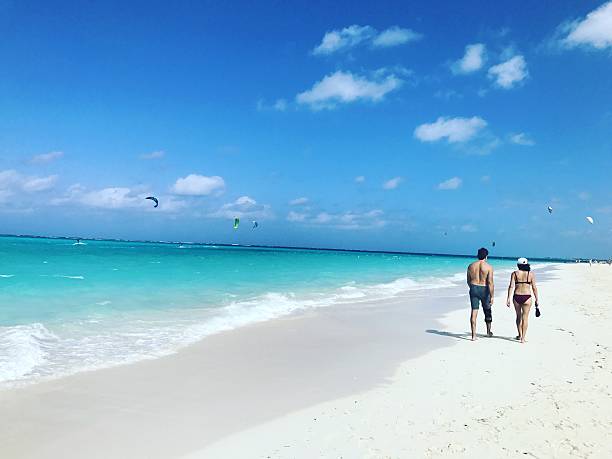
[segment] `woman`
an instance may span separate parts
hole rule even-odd
[[[512,298],[516,313],[516,322],[518,333],[517,339],[522,343],[526,342],[525,338],[528,325],[529,314],[532,303],[532,291],[535,301],[536,309],[539,305],[538,291],[536,284],[535,274],[531,272],[529,263],[526,258],[519,258],[517,262],[518,270],[512,273],[508,290],[507,302],[507,306],[510,307],[511,296]]]

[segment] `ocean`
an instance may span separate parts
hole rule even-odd
[[[465,268],[470,259],[460,257],[341,251],[218,246],[210,245],[105,241],[85,241],[82,245],[65,239],[0,237],[0,387],[4,387],[167,355],[208,335],[248,324],[275,318],[300,310],[410,295],[419,290],[462,285],[465,281]],[[512,268],[513,262],[506,260],[491,260],[496,268]]]

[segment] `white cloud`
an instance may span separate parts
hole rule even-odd
[[[293,206],[297,206],[307,204],[309,201],[310,200],[306,197],[300,197],[290,201],[289,204]]]
[[[303,213],[299,213],[294,211],[290,211],[287,216],[287,220],[291,222],[301,222],[305,221],[308,216],[307,214]]]
[[[325,212],[321,212],[314,218],[313,222],[321,224],[330,222],[334,218],[329,214]]]
[[[268,111],[270,110],[283,112],[286,111],[289,105],[286,99],[281,98],[276,100],[273,104],[268,105],[264,99],[259,99],[257,103],[257,111]]]
[[[373,40],[372,45],[375,47],[391,47],[400,45],[421,39],[423,35],[406,28],[401,28],[397,26],[393,26],[379,33]]]
[[[160,212],[173,212],[185,208],[187,203],[172,196],[157,196],[159,200],[159,207],[154,209],[150,201],[146,200],[145,197],[153,195],[152,191],[141,188],[119,187],[110,187],[94,190],[88,190],[80,184],[74,184],[67,189],[66,193],[62,196],[50,201],[54,205],[77,204],[92,208],[116,210],[127,209],[139,209]]]
[[[348,211],[337,213],[320,212],[315,215],[310,215],[306,213],[289,212],[287,216],[287,221],[294,222],[303,223],[307,225],[321,226],[323,225],[338,229],[360,229],[379,228],[385,225],[386,221],[383,218],[383,211],[379,209],[376,209],[364,212],[358,212]]]
[[[314,109],[334,108],[337,103],[348,103],[360,100],[369,100],[373,102],[377,102],[383,99],[385,95],[401,86],[402,80],[398,78],[393,74],[381,79],[370,80],[365,77],[354,75],[349,72],[337,71],[334,73],[326,76],[320,81],[314,84],[312,88],[297,95],[296,99],[298,103],[308,105]]]
[[[225,187],[225,183],[223,178],[218,176],[204,176],[196,174],[191,174],[185,177],[177,179],[175,183],[172,187],[172,192],[178,195],[199,196],[209,195],[213,193],[219,193],[223,191]]]
[[[494,79],[496,85],[504,89],[509,89],[522,81],[528,77],[528,72],[526,62],[522,55],[517,55],[500,64],[491,67],[488,71],[489,78]]]
[[[236,217],[241,218],[245,217],[260,218],[268,218],[272,217],[272,214],[270,206],[265,204],[258,204],[256,200],[248,196],[241,196],[233,202],[224,204],[218,211],[215,212],[210,216],[222,218],[232,218]]]
[[[10,186],[20,181],[21,175],[17,171],[10,169],[12,170],[8,170],[0,171],[0,188],[5,188]]]
[[[518,145],[527,146],[531,146],[535,145],[535,141],[534,141],[528,136],[524,133],[518,133],[514,134],[511,134],[509,138],[511,142]]]
[[[451,66],[451,70],[456,74],[465,74],[474,72],[482,68],[484,64],[486,49],[484,44],[480,43],[466,45],[464,56]]]
[[[323,38],[320,44],[313,50],[313,54],[318,55],[328,55],[338,51],[349,49],[370,38],[375,34],[375,30],[369,26],[352,25],[339,30],[334,30],[326,33]]]
[[[354,179],[356,183],[364,183],[366,179],[365,180],[365,176],[356,176],[358,177],[354,177],[356,178]]]
[[[276,100],[273,106],[274,109],[278,111],[285,111],[287,108],[287,102],[286,100],[281,98]]]
[[[458,177],[454,177],[442,182],[438,185],[438,189],[441,190],[455,190],[459,188],[462,184],[462,179]]]
[[[465,224],[460,227],[460,230],[463,232],[473,233],[478,231],[477,227],[475,225],[471,224]]]
[[[28,177],[24,178],[21,185],[23,190],[27,192],[36,192],[45,191],[50,189],[54,186],[58,178],[57,174],[45,177]]]
[[[481,182],[485,183],[489,183],[491,181],[491,177],[489,175],[486,175],[482,176],[480,180],[481,180]]]
[[[131,208],[138,207],[144,207],[144,201],[135,194],[134,194],[130,188],[124,187],[110,187],[102,189],[83,193],[78,200],[83,204],[92,207],[97,207],[109,209]]]
[[[0,201],[4,201],[20,192],[29,193],[34,193],[48,190],[54,187],[58,178],[57,174],[44,177],[23,175],[13,169],[9,170],[0,171]]]
[[[401,177],[395,177],[388,180],[383,183],[383,189],[388,190],[396,189],[400,184],[403,180]]]
[[[422,142],[434,142],[445,138],[450,143],[465,142],[476,136],[483,128],[487,126],[487,122],[481,118],[475,116],[471,118],[464,118],[458,117],[454,118],[440,117],[433,123],[419,125],[414,132],[414,136]]]
[[[140,155],[140,159],[145,160],[149,160],[160,159],[164,157],[165,156],[165,152],[161,150],[157,151],[155,151],[148,153],[142,154]]]
[[[47,153],[36,155],[30,159],[30,163],[35,164],[46,164],[54,161],[63,157],[64,153],[60,151],[55,151]]]
[[[591,198],[591,194],[589,192],[583,191],[579,193],[578,194],[578,198],[584,201],[588,200]]]
[[[568,28],[569,34],[562,40],[562,44],[568,47],[582,46],[591,46],[598,49],[604,49],[612,46],[612,1],[608,1],[588,14],[583,20],[573,22]]]
[[[422,34],[416,32],[410,29],[393,26],[380,32],[370,26],[351,25],[342,29],[330,31],[325,34],[321,42],[312,52],[315,55],[329,55],[336,52],[349,50],[363,43],[370,43],[373,48],[380,48],[397,46],[422,39]]]

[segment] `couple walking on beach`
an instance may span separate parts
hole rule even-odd
[[[476,340],[476,321],[480,304],[482,304],[488,337],[494,336],[491,330],[492,318],[492,308],[494,301],[494,275],[493,268],[488,262],[488,249],[480,248],[477,254],[478,260],[469,265],[467,271],[467,281],[471,306],[470,320],[472,341]],[[516,323],[518,334],[515,338],[524,344],[528,324],[529,314],[532,304],[532,293],[535,300],[536,316],[539,316],[539,300],[535,277],[526,258],[519,258],[517,262],[517,270],[512,272],[508,289],[506,304],[509,308],[512,300],[516,314]]]

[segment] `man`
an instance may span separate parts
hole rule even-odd
[[[491,309],[494,299],[494,292],[493,267],[487,262],[488,256],[488,250],[485,248],[480,248],[477,255],[478,260],[469,265],[467,271],[467,283],[469,287],[469,293],[471,305],[471,314],[470,318],[472,341],[476,341],[476,322],[479,306],[479,302],[482,303],[487,331],[489,337],[493,336],[491,331],[492,313]]]

